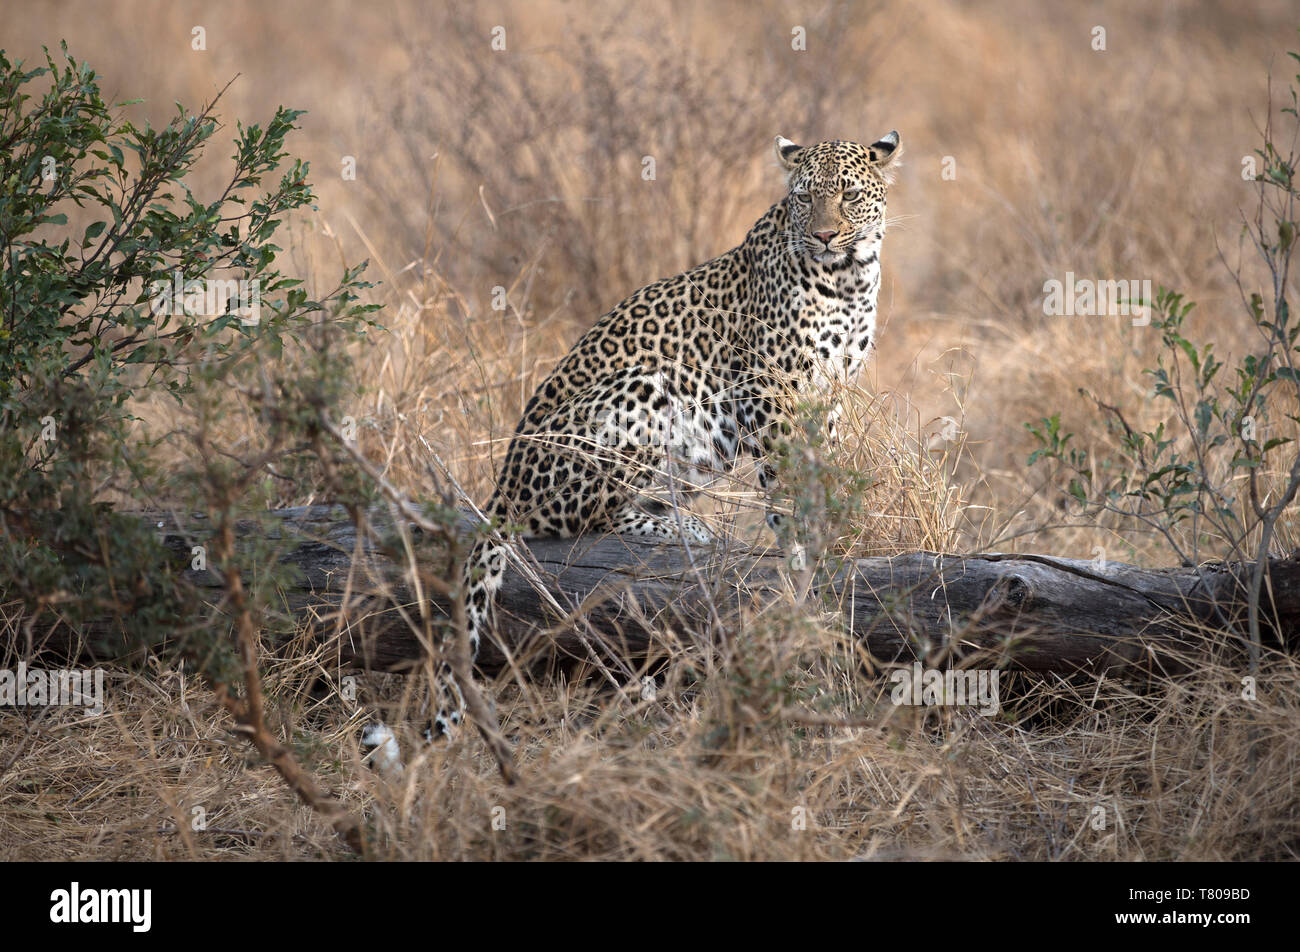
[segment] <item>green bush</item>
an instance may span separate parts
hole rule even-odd
[[[1252,667],[1258,662],[1261,621],[1261,594],[1269,557],[1275,553],[1277,525],[1300,491],[1300,456],[1290,433],[1300,420],[1300,326],[1291,313],[1288,298],[1297,230],[1300,225],[1297,136],[1300,126],[1300,78],[1297,74],[1282,114],[1289,129],[1277,130],[1269,123],[1255,155],[1261,170],[1255,177],[1258,199],[1254,213],[1243,218],[1242,240],[1254,253],[1269,286],[1249,292],[1240,268],[1233,274],[1253,331],[1236,358],[1220,359],[1212,345],[1189,337],[1184,323],[1195,305],[1175,290],[1161,288],[1151,302],[1151,327],[1161,333],[1162,350],[1156,366],[1147,370],[1153,406],[1166,412],[1151,428],[1129,423],[1135,412],[1095,401],[1117,438],[1118,453],[1098,458],[1072,443],[1073,434],[1063,429],[1059,413],[1025,425],[1040,444],[1028,464],[1053,459],[1069,476],[1067,492],[1085,512],[1117,514],[1161,535],[1183,564],[1194,565],[1207,558],[1250,563],[1243,582],[1249,593],[1245,634],[1251,647]]]
[[[284,472],[309,459],[320,421],[348,390],[347,369],[335,344],[367,326],[372,305],[358,303],[363,265],[346,270],[336,288],[318,299],[280,269],[275,235],[287,215],[312,206],[307,164],[290,157],[283,144],[302,113],[280,107],[266,126],[238,124],[229,174],[213,198],[201,199],[185,181],[221,128],[212,103],[195,113],[180,107],[165,127],[136,126],[103,100],[94,70],[71,59],[65,45],[58,60],[47,49],[44,65],[30,70],[0,54],[0,525],[0,589],[36,614],[47,611],[72,622],[106,616],[119,618],[129,644],[156,643],[179,630],[193,613],[193,600],[180,584],[181,568],[139,519],[114,512],[108,501],[218,513],[260,508],[267,452]],[[238,392],[257,406],[259,445],[225,446],[217,422]],[[138,412],[161,397],[170,407],[163,426],[145,426]]]

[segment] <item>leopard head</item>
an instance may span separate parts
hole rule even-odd
[[[807,254],[819,263],[836,263],[865,249],[883,235],[885,225],[886,191],[901,151],[898,132],[892,131],[869,146],[847,141],[828,141],[804,148],[778,135],[775,145],[777,158],[788,173],[789,240],[792,251]]]

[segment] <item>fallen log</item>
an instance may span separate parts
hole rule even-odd
[[[479,666],[491,673],[507,661],[592,660],[593,651],[635,660],[663,647],[666,633],[722,632],[735,611],[763,612],[804,590],[806,610],[839,612],[845,626],[880,661],[923,659],[947,651],[964,658],[982,651],[980,664],[1034,672],[1184,671],[1207,652],[1237,640],[1230,632],[1244,612],[1244,582],[1249,566],[1218,564],[1153,570],[1042,555],[993,553],[953,557],[926,552],[854,560],[806,574],[793,571],[779,554],[738,547],[690,548],[614,536],[526,541],[536,581],[512,567],[497,600],[497,644],[484,644]],[[293,569],[292,581],[282,587],[282,610],[329,642],[342,666],[398,671],[422,656],[410,619],[420,616],[410,577],[371,536],[361,537],[342,506],[309,506],[272,512],[239,523],[236,534],[241,543],[279,544],[279,563]],[[1270,634],[1293,648],[1300,625],[1300,559],[1270,562],[1264,613],[1274,620]],[[184,559],[213,529],[205,517],[143,512],[167,547]],[[188,581],[219,602],[220,577],[210,569],[185,572]],[[393,535],[388,509],[374,508],[367,515],[374,526]],[[92,641],[112,636],[110,622],[89,633]],[[431,598],[434,612],[446,616],[446,606]],[[440,564],[432,557],[419,563],[431,570]]]

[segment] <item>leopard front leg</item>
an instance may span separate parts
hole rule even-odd
[[[757,473],[760,488],[765,497],[767,524],[779,542],[789,547],[789,566],[794,571],[803,571],[807,566],[807,559],[804,547],[796,538],[790,538],[791,516],[779,508],[776,499],[777,476],[775,464],[773,463],[775,446],[770,431],[762,440],[762,452],[757,464]]]
[[[843,405],[842,401],[836,401],[828,413],[825,428],[825,443],[828,450],[834,451],[841,445],[841,436],[838,426],[838,422],[843,414]]]
[[[759,443],[757,474],[760,487],[766,496],[767,524],[780,542],[788,547],[790,554],[790,567],[797,572],[807,568],[808,561],[805,544],[796,535],[790,521],[793,517],[777,505],[777,467],[775,461],[779,453],[799,450],[791,444],[792,437],[802,429],[792,425],[793,414],[788,403],[778,398],[761,406],[770,421],[762,433]],[[838,447],[841,441],[838,423],[844,412],[843,403],[837,400],[831,405],[821,426],[824,449],[832,451]]]

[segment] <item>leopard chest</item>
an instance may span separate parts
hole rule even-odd
[[[879,271],[872,261],[870,267],[865,264],[836,271],[815,272],[801,279],[791,302],[790,312],[796,323],[791,336],[798,350],[797,367],[802,382],[821,392],[853,381],[869,358],[876,339],[876,299],[879,283]]]

